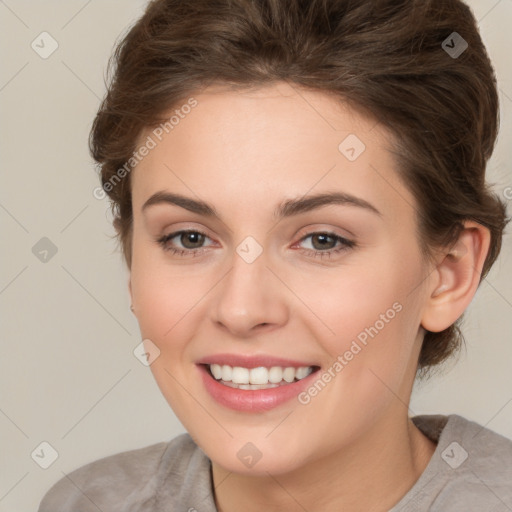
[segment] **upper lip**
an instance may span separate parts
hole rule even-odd
[[[259,355],[248,355],[226,354],[216,354],[214,355],[206,356],[198,360],[196,364],[201,364],[208,365],[212,364],[227,365],[234,367],[254,368],[259,367],[293,367],[297,368],[302,367],[318,366],[309,362],[300,361],[263,354]]]

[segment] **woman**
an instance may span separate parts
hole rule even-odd
[[[154,0],[115,51],[115,73],[91,131],[91,152],[101,167],[102,188],[111,198],[119,240],[130,272],[130,294],[144,343],[144,356],[162,392],[188,433],[168,442],[104,458],[76,470],[56,484],[43,499],[39,512],[105,510],[289,511],[508,510],[512,509],[512,441],[458,415],[409,417],[408,406],[415,377],[424,378],[458,349],[461,339],[458,322],[499,253],[506,221],[505,206],[485,184],[485,169],[497,135],[498,98],[493,70],[469,8],[459,0],[385,1]]]

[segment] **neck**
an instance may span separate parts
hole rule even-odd
[[[230,473],[213,463],[212,467],[217,507],[219,512],[232,512],[242,510],[249,512],[265,510],[270,512],[286,510],[291,512],[316,511],[375,512],[388,511],[410,490],[428,464],[436,445],[420,432],[407,416],[388,415],[351,445],[288,473],[264,476],[252,476]]]

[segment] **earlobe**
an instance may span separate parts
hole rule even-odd
[[[466,221],[463,229],[455,245],[447,250],[432,275],[431,286],[422,317],[421,325],[428,331],[439,332],[446,329],[456,321],[463,313],[470,303],[478,287],[482,270],[490,246],[490,231],[483,226],[472,221]]]

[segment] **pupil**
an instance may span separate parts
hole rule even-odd
[[[185,247],[190,248],[197,248],[195,247],[190,247],[190,245],[191,245],[198,244],[200,247],[203,238],[205,236],[199,233],[186,233],[182,235],[182,242]],[[188,243],[184,243],[183,240],[187,240],[188,237],[188,239],[198,238],[199,239],[194,242],[193,240],[189,245]]]
[[[320,243],[320,249],[325,248],[325,245],[326,239],[333,238],[329,235],[321,234],[322,235],[317,235],[313,236],[313,244],[315,247],[315,242],[314,244],[315,239],[319,240],[323,240],[324,243]],[[328,241],[327,243],[329,243]]]

